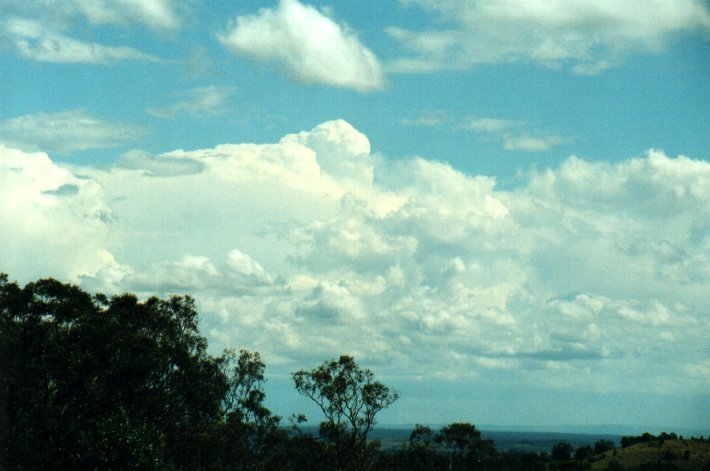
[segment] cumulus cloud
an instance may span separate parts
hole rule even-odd
[[[384,77],[378,60],[374,53],[362,44],[354,32],[345,26],[337,24],[329,15],[311,6],[301,4],[296,0],[281,0],[278,7],[261,9],[257,14],[237,17],[234,26],[228,31],[217,36],[221,43],[231,52],[262,62],[272,63],[283,69],[294,80],[306,83],[323,83],[331,86],[354,89],[363,92],[367,92],[382,88],[384,84]]]
[[[393,26],[388,29],[389,34],[413,52],[390,65],[392,70],[402,72],[421,72],[444,69],[465,69],[479,64],[518,61],[530,61],[550,67],[570,66],[575,74],[595,74],[607,69],[629,52],[662,50],[679,34],[695,31],[710,31],[710,11],[701,0],[681,0],[676,2],[627,0],[621,1],[598,0],[569,2],[562,0],[505,0],[462,2],[454,0],[401,0],[406,5],[415,5],[436,14],[442,25],[439,29],[415,31]]]
[[[107,248],[114,219],[111,209],[101,197],[103,191],[96,182],[78,177],[66,169],[54,164],[45,153],[28,153],[8,147],[0,143],[0,225],[3,229],[0,233],[0,267],[23,281],[29,281],[40,273],[74,281],[82,274],[94,275],[98,269],[116,264],[113,256]]]
[[[218,347],[230,344],[259,350],[275,371],[286,372],[346,352],[391,377],[488,378],[500,373],[516,387],[528,383],[566,390],[665,392],[670,385],[682,383],[685,392],[703,392],[706,364],[691,361],[705,346],[710,327],[706,307],[710,302],[710,208],[710,163],[655,151],[616,164],[589,162],[573,156],[558,167],[530,173],[522,186],[503,192],[491,177],[466,175],[447,165],[418,158],[387,164],[373,157],[368,138],[344,121],[332,121],[268,144],[235,144],[149,156],[136,154],[130,166],[123,162],[107,169],[59,167],[46,156],[3,148],[0,222],[5,227],[0,252],[3,268],[26,277],[58,274],[80,280],[84,287],[110,292],[187,293],[197,297],[205,331]],[[486,122],[482,127],[494,128],[505,123]]]
[[[104,121],[90,114],[85,110],[79,109],[55,113],[40,113],[22,116],[6,120],[0,122],[0,140],[11,146],[28,151],[36,151],[41,150],[66,154],[76,151],[90,149],[116,147],[137,139],[145,133],[145,129],[137,125]]]
[[[234,92],[234,88],[230,87],[219,87],[212,85],[194,88],[185,92],[181,99],[175,103],[162,107],[156,107],[150,108],[146,111],[152,115],[157,117],[170,119],[183,116],[202,117],[223,114],[226,110],[225,103]]]

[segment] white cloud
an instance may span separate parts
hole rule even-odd
[[[540,137],[524,135],[518,136],[503,136],[503,145],[505,150],[518,150],[536,152],[546,151],[560,144],[564,143],[566,139],[560,136],[550,136]]]
[[[23,281],[30,281],[40,274],[76,281],[78,276],[88,274],[93,276],[99,268],[116,265],[113,256],[106,248],[111,237],[111,230],[115,221],[110,208],[102,199],[102,189],[95,181],[80,178],[53,163],[45,153],[27,153],[9,148],[0,142],[0,228],[0,267]]]
[[[169,30],[177,28],[180,24],[180,20],[172,5],[172,0],[72,0],[68,2],[56,2],[63,3],[66,10],[75,10],[91,22],[95,24],[108,24],[127,25],[135,23],[145,25],[156,30]]]
[[[45,62],[62,63],[109,63],[124,60],[139,60],[158,61],[156,57],[141,52],[131,47],[123,46],[115,47],[77,40],[51,28],[52,26],[37,20],[11,17],[0,22],[0,33],[8,39],[16,52],[28,59]]]
[[[87,34],[87,22],[94,26],[108,25],[121,27],[144,26],[159,32],[173,31],[180,26],[180,19],[170,0],[48,0],[40,2],[29,2],[17,0],[6,0],[0,7],[0,33],[12,51],[30,60],[55,63],[105,64],[128,60],[160,61],[156,56],[142,52],[132,47],[121,45],[107,45],[92,41],[93,34]]]
[[[417,5],[435,13],[443,24],[442,28],[420,31],[413,31],[394,26],[388,29],[389,34],[412,51],[413,56],[402,58],[391,65],[392,70],[404,72],[419,72],[444,69],[469,68],[478,64],[517,61],[531,61],[547,66],[570,65],[574,73],[587,74],[598,73],[610,67],[627,53],[639,51],[656,51],[664,48],[679,34],[699,30],[710,31],[710,11],[701,0],[664,1],[616,0],[567,1],[563,0],[502,0],[463,2],[452,0],[401,0],[406,5]]]
[[[523,122],[505,119],[493,118],[473,118],[466,121],[462,124],[464,128],[479,132],[493,132],[495,133],[504,131],[512,128],[516,128],[524,125]]]
[[[171,119],[180,116],[202,117],[221,114],[226,111],[225,103],[230,98],[234,91],[234,88],[228,87],[211,86],[197,87],[185,92],[180,101],[164,107],[154,107],[147,110],[148,113],[157,117]]]
[[[82,286],[113,292],[188,293],[197,297],[205,331],[218,346],[228,344],[258,349],[275,372],[286,372],[346,352],[390,376],[454,378],[502,374],[518,387],[527,383],[569,390],[662,391],[676,383],[691,393],[703,391],[704,365],[693,360],[705,348],[710,327],[706,306],[710,304],[710,234],[710,163],[683,157],[670,158],[657,150],[616,164],[589,162],[572,156],[558,168],[531,173],[523,187],[508,191],[498,190],[492,177],[464,175],[449,166],[420,158],[389,164],[372,157],[368,138],[343,121],[333,121],[266,145],[242,144],[148,156],[139,154],[108,170],[57,167],[45,154],[30,154],[3,148],[0,223],[12,231],[0,234],[0,260],[11,275],[27,278],[53,274],[81,280]]]
[[[257,61],[273,63],[284,69],[293,80],[306,83],[322,83],[337,87],[350,88],[363,92],[367,92],[382,88],[384,84],[384,76],[377,58],[371,50],[362,45],[355,33],[344,26],[338,24],[325,13],[295,0],[281,0],[277,8],[264,8],[254,15],[237,17],[234,26],[227,32],[218,36],[221,43],[231,52],[251,58]]]
[[[31,2],[23,0],[4,0],[0,7],[0,11],[6,15],[40,19],[47,24],[68,26],[74,19],[84,19],[95,25],[106,24],[122,26],[137,25],[143,25],[155,30],[167,30],[179,27],[180,19],[173,5],[172,0],[46,0]]]
[[[436,127],[445,124],[449,119],[446,111],[442,110],[435,110],[431,111],[422,112],[417,118],[405,118],[401,120],[402,124],[410,126],[417,126]]]
[[[470,118],[463,121],[461,128],[473,131],[485,139],[492,139],[500,140],[504,149],[512,151],[519,151],[538,152],[547,151],[557,146],[570,141],[572,139],[557,135],[540,132],[531,131],[528,124],[524,121],[495,118]]]
[[[443,111],[422,112],[419,117],[402,119],[401,124],[409,126],[416,126],[437,127],[448,126],[450,129],[472,131],[482,140],[491,141],[499,141],[505,150],[514,151],[541,152],[547,151],[555,147],[572,141],[574,139],[547,132],[533,129],[526,121],[519,120],[484,117],[469,117],[461,120],[457,123]]]
[[[145,133],[144,128],[131,124],[108,122],[95,117],[84,110],[80,109],[55,113],[38,113],[0,121],[0,140],[9,145],[28,151],[36,151],[40,150],[67,154],[80,150],[115,147],[123,145],[140,137]]]

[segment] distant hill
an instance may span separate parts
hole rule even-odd
[[[621,435],[602,433],[583,433],[523,431],[491,430],[481,429],[483,438],[494,440],[495,447],[500,451],[512,451],[537,453],[542,452],[550,452],[554,445],[563,441],[568,442],[576,448],[582,446],[588,445],[592,446],[601,439],[610,440],[618,447],[620,443]],[[397,449],[406,445],[413,428],[389,427],[376,427],[370,434],[370,438],[380,440],[384,449]],[[312,433],[317,433],[317,428],[308,429],[306,426],[304,429]]]
[[[620,448],[604,454],[602,459],[593,463],[592,470],[623,469],[652,469],[690,471],[710,470],[710,443],[706,441],[677,439],[664,441],[657,440],[645,443],[640,443],[624,448]]]

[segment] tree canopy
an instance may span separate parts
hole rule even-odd
[[[336,443],[336,447],[345,451],[345,457],[341,459],[340,466],[355,469],[367,468],[365,452],[368,434],[376,423],[376,415],[382,410],[388,407],[399,398],[399,393],[375,380],[372,371],[360,368],[352,357],[344,355],[337,360],[326,361],[311,371],[301,370],[292,374],[297,392],[314,401],[326,417],[326,421],[321,424],[321,433]]]
[[[8,468],[157,468],[166,469],[191,467],[216,462],[223,452],[216,447],[202,446],[227,430],[230,424],[256,422],[273,426],[277,421],[262,404],[263,365],[256,354],[242,352],[238,360],[229,352],[219,357],[208,356],[206,339],[199,334],[197,314],[193,298],[174,296],[164,300],[153,297],[141,302],[131,294],[109,297],[100,294],[93,296],[74,286],[47,279],[27,284],[23,289],[2,274],[0,281],[0,434],[3,464]]]

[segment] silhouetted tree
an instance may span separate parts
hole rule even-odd
[[[481,439],[481,433],[474,425],[467,423],[452,423],[442,428],[437,434],[435,438],[436,443],[440,444],[447,452],[449,456],[449,469],[470,469],[479,467],[479,464],[495,456],[496,452],[492,442],[493,441]]]
[[[593,456],[593,452],[591,446],[587,445],[576,448],[574,454],[574,459],[581,461],[587,461]]]
[[[376,422],[376,415],[396,401],[400,394],[374,379],[374,374],[368,369],[361,369],[352,357],[344,355],[337,360],[324,361],[319,367],[309,371],[301,370],[292,374],[296,390],[316,403],[325,416],[327,420],[321,424],[321,435],[336,448],[338,467],[348,469],[366,469],[371,466],[367,454],[368,449],[367,436]]]
[[[423,425],[417,424],[410,434],[404,460],[406,463],[406,469],[415,470],[428,470],[435,469],[435,464],[439,458],[439,454],[435,447],[435,437],[434,433],[430,427]]]

